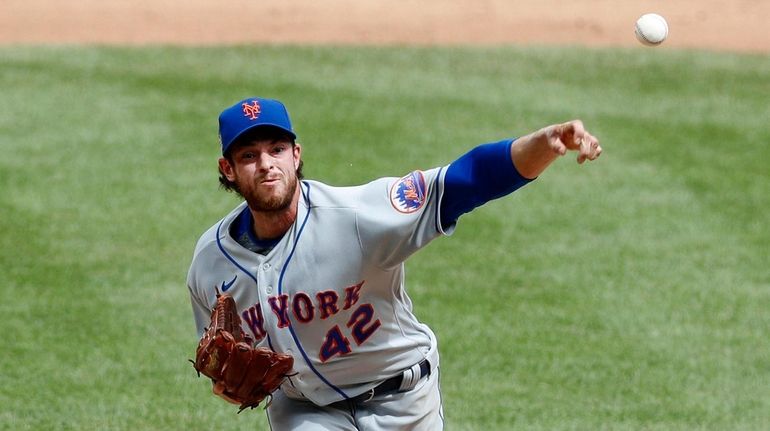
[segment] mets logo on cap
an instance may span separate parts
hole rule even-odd
[[[395,182],[392,187],[390,193],[391,202],[394,208],[402,213],[412,213],[420,209],[426,201],[426,197],[427,191],[424,176],[421,171],[414,171]]]
[[[243,103],[242,106],[244,116],[248,117],[251,120],[256,120],[261,112],[261,108],[259,102],[256,100],[251,100],[251,104],[247,103]]]

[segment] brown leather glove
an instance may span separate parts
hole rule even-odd
[[[247,408],[254,408],[279,388],[293,366],[293,359],[290,355],[278,353],[264,347],[253,348],[241,328],[241,322],[234,301],[229,294],[217,294],[217,303],[212,312],[211,323],[204,333],[197,347],[195,361],[191,361],[197,372],[208,377],[213,381],[216,394],[232,402],[240,403],[239,412]]]

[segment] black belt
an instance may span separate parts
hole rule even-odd
[[[384,395],[394,393],[398,391],[403,381],[403,373],[388,379],[378,385],[372,389],[350,399],[349,401],[354,403],[365,402],[376,396]],[[419,363],[420,375],[416,380],[418,381],[431,374],[431,369],[430,364],[427,359],[425,359]]]

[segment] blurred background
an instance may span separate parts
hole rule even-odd
[[[770,34],[765,27],[770,13],[770,2],[762,0],[654,0],[642,1],[620,0],[579,0],[567,2],[556,0],[526,1],[492,0],[326,0],[321,2],[312,0],[215,2],[204,0],[107,0],[4,0],[0,5],[0,43],[187,44],[253,43],[352,44],[448,44],[457,45],[498,44],[539,44],[619,46],[633,46],[633,22],[644,13],[653,12],[663,15],[669,22],[672,36],[665,46],[717,50],[767,52],[770,48]]]

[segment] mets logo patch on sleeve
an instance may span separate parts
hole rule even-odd
[[[394,208],[402,213],[412,213],[420,209],[426,201],[427,190],[423,173],[420,171],[414,171],[395,182],[392,187],[390,193],[391,202]]]

